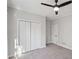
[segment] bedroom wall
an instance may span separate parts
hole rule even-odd
[[[47,37],[47,43],[54,43],[60,46],[70,49],[72,49],[72,15],[64,17],[57,19],[55,19],[51,18],[53,19],[47,18],[46,26],[47,24],[46,28],[47,26],[46,30],[47,34],[46,39]]]
[[[46,46],[45,42],[46,44],[45,38],[46,40],[46,34],[45,36],[46,32],[46,20],[44,16],[42,16],[34,14],[20,10],[15,9],[10,7],[8,7],[7,14],[8,12],[8,16],[6,17],[8,17],[7,21],[8,27],[7,26],[8,32],[8,55],[9,57],[14,55],[14,39],[17,39],[17,24],[16,20],[25,19],[29,20],[30,19],[39,20],[40,22],[40,19],[43,23],[41,24],[43,25],[42,28],[43,29],[42,32],[42,46],[45,47]]]
[[[7,28],[8,32],[7,30],[8,35],[7,33],[8,41],[8,54],[9,58],[11,56],[13,56],[14,52],[14,39],[18,38],[17,37],[17,31],[16,27],[17,23],[16,25],[15,12],[16,11],[12,8],[9,8],[8,6],[7,15]]]
[[[69,49],[72,49],[72,16],[71,15],[70,16],[67,16],[57,20],[55,20],[52,22],[52,27],[51,27],[51,30],[52,30],[52,35],[51,35],[51,39],[53,44],[54,43]],[[56,33],[54,34],[54,30],[55,30]],[[55,28],[55,29],[54,29]],[[58,33],[57,33],[58,32]]]
[[[46,18],[46,43],[48,44],[52,42],[51,37],[51,30],[52,20],[51,20],[48,18]]]

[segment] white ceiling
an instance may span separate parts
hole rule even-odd
[[[29,12],[30,12],[44,16],[46,16],[52,18],[58,18],[70,15],[72,15],[72,4],[68,5],[64,7],[60,8],[59,13],[58,15],[55,15],[53,8],[46,6],[41,5],[40,3],[43,2],[48,3],[54,5],[55,4],[54,0],[6,0],[8,1],[8,5],[9,7],[13,7],[19,9]],[[68,1],[70,0],[59,0],[58,4],[60,4],[64,2]]]

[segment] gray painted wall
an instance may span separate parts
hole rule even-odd
[[[45,19],[47,19],[46,22],[46,42],[48,45],[51,41],[52,43],[51,36],[51,28],[52,22],[51,24],[52,21],[47,18]]]
[[[47,21],[48,20],[46,24],[47,26],[46,25],[47,29],[46,27],[47,31],[47,37],[46,35],[47,39],[47,43],[54,43],[58,45],[62,46],[69,49],[72,49],[72,16],[70,16],[72,15],[68,16],[55,20],[52,19],[52,22],[48,17]],[[57,27],[53,27],[56,25],[58,28],[59,29],[54,29]],[[56,33],[55,34],[55,32],[56,32]],[[57,34],[57,32],[58,32],[58,33]]]
[[[7,25],[8,33],[8,54],[9,56],[13,56],[14,52],[14,39],[17,38],[17,34],[16,23],[15,14],[15,10],[11,8],[8,8],[7,12],[8,14],[7,19],[8,17],[7,21]]]

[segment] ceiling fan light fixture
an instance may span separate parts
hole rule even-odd
[[[56,15],[58,15],[59,7],[54,7],[54,11]]]
[[[54,7],[54,11],[59,11],[59,7]]]

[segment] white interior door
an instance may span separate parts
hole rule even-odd
[[[27,52],[25,51],[30,51],[30,22],[28,22],[20,21],[20,45],[22,45],[24,51]]]
[[[41,48],[41,23],[31,23],[31,50],[38,49],[36,48]]]

